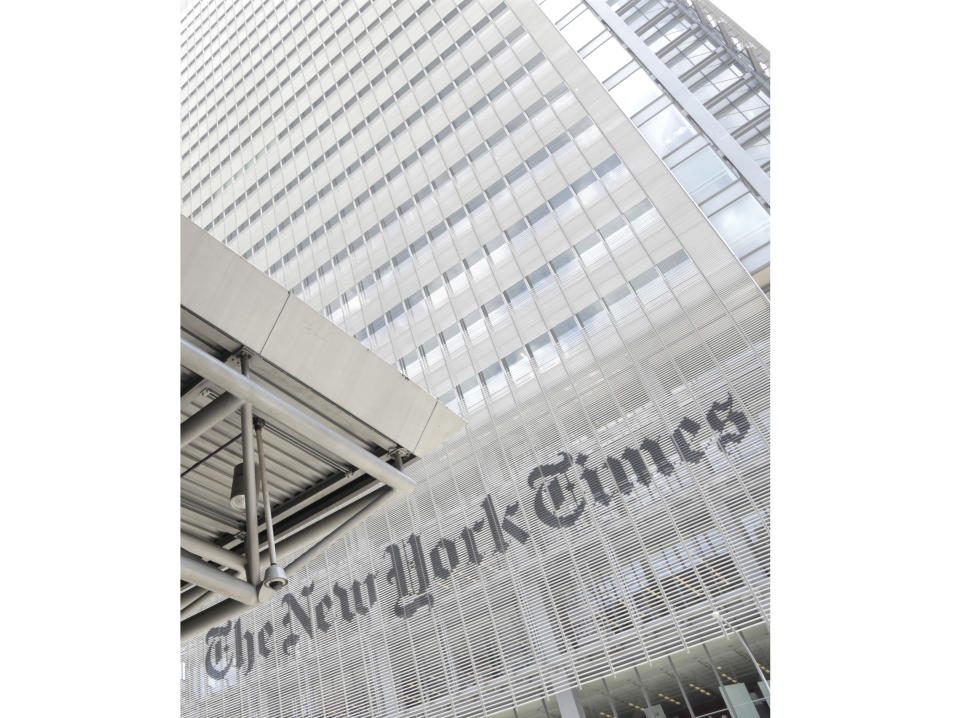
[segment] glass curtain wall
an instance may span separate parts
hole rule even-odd
[[[768,69],[757,60],[758,67],[736,46],[744,47],[713,23],[714,17],[691,0],[609,0],[606,4],[624,24],[612,27],[591,7],[601,0],[539,0],[543,11],[603,84],[708,217],[752,275],[769,266],[769,202],[751,186],[696,123],[682,101],[670,95],[625,43],[631,32],[662,61],[692,95],[693,101],[703,107],[747,153],[746,160],[770,175],[770,106]]]

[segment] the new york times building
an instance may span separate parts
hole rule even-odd
[[[683,116],[693,133],[671,150],[623,108],[638,103],[637,90],[617,95],[617,82],[648,83],[658,94],[642,106],[671,110],[673,99],[613,35],[586,51],[563,34],[561,8],[518,0],[309,0],[271,4],[201,0],[184,14],[183,212],[462,415],[468,427],[433,454],[406,468],[422,488],[340,539],[272,601],[182,644],[182,713],[186,716],[767,716],[769,701],[769,306],[738,244],[722,234],[746,199],[763,210],[741,236],[764,234],[767,208],[732,164],[726,186],[713,169],[714,195],[691,189],[691,169],[669,152],[719,153],[703,128]],[[654,18],[661,2],[635,4]],[[718,211],[708,201],[723,191],[729,195]],[[586,4],[566,1],[570,13],[587,12]]]

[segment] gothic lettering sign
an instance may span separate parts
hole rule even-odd
[[[404,620],[435,605],[434,583],[448,578],[462,562],[481,564],[489,557],[481,552],[479,538],[485,534],[485,545],[492,541],[493,552],[507,555],[512,545],[524,545],[532,538],[518,521],[520,501],[498,506],[488,494],[476,509],[475,520],[454,536],[442,538],[433,546],[425,546],[416,532],[385,548],[383,569],[349,581],[337,581],[323,594],[313,582],[280,598],[285,613],[278,628],[266,620],[259,628],[246,626],[240,618],[209,630],[206,635],[205,669],[210,678],[222,679],[232,667],[249,674],[258,660],[267,660],[277,650],[289,656],[303,639],[314,639],[328,632],[336,621],[352,622],[381,602],[383,609]],[[558,460],[533,467],[526,479],[533,516],[550,528],[564,529],[581,520],[589,501],[608,506],[615,491],[625,495],[651,484],[655,474],[669,478],[677,469],[667,454],[671,445],[647,437],[636,446],[627,447],[620,456],[607,456],[598,468],[586,468],[588,455],[559,452]],[[746,416],[735,408],[732,395],[713,403],[705,417],[720,450],[740,442],[751,428]],[[684,416],[670,437],[680,461],[696,465],[707,453],[696,448],[709,433],[698,422]],[[585,489],[579,493],[569,474],[577,472]],[[278,649],[273,648],[272,638],[276,631],[282,639]]]

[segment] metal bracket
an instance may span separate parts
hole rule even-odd
[[[413,455],[408,449],[398,446],[391,449],[387,452],[389,456],[393,461],[397,468],[402,471],[404,463],[409,457]]]

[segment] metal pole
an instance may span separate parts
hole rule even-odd
[[[208,591],[202,587],[197,586],[193,586],[182,593],[181,594],[181,612],[208,593]]]
[[[244,570],[245,565],[243,557],[231,551],[181,531],[181,547],[203,558],[220,564],[226,567],[240,571]]]
[[[243,604],[254,605],[258,602],[257,597],[257,590],[251,584],[229,575],[206,563],[181,555],[181,579],[195,584],[229,597]]]
[[[736,629],[717,609],[713,613],[713,617],[720,623],[722,628],[736,635],[746,651],[756,670],[761,680],[769,692],[770,688],[769,684],[759,666],[752,652],[738,629]]]
[[[227,417],[239,408],[242,402],[240,398],[228,393],[224,393],[181,423],[181,449],[185,446]]]
[[[671,656],[667,656],[668,663],[670,667],[670,671],[675,679],[689,714],[690,718],[695,718],[695,713],[693,709],[677,672]]]
[[[770,688],[769,684],[753,654],[739,630],[734,630],[741,643],[747,652],[758,674],[769,692]]]
[[[331,507],[330,514],[319,519],[314,523],[281,541],[278,545],[278,558],[286,558],[312,545],[350,519],[356,511],[350,513],[349,508],[339,508]],[[185,620],[223,600],[221,596],[210,594],[195,599],[186,606],[181,608],[181,620]],[[360,506],[359,510],[363,510],[367,501],[371,500],[367,495],[355,500],[351,494],[350,500],[355,501]],[[261,556],[261,561],[266,561],[268,557],[267,551],[262,551]]]
[[[360,510],[329,533],[302,556],[285,568],[287,574],[291,575],[325,547],[358,522],[366,518],[369,514],[385,505],[396,496],[397,492],[383,487]],[[250,607],[234,599],[227,599],[216,605],[181,621],[181,641],[186,640],[239,615],[248,610]],[[311,555],[303,560],[307,553]]]
[[[187,640],[207,630],[234,618],[250,610],[250,606],[232,599],[227,599],[181,622],[181,641]]]
[[[733,715],[733,718],[739,718],[737,712],[733,706],[729,705],[723,689],[724,685],[718,672],[714,660],[707,647],[706,642],[701,646],[707,656],[710,667],[717,682],[717,689],[725,705],[727,705]]]
[[[613,700],[611,696],[609,688],[606,682],[605,678],[601,678],[601,682],[604,689],[604,692],[614,718],[619,718],[619,714],[617,710]]]
[[[323,447],[332,453],[400,492],[405,494],[415,489],[416,483],[401,471],[380,459],[356,443],[254,381],[238,372],[181,337],[181,364],[256,407],[259,412]]]
[[[241,438],[241,434],[237,434],[232,438],[225,442],[206,454],[186,469],[179,475],[181,479],[224,449],[231,445],[232,443]]]
[[[338,537],[373,513],[389,503],[397,496],[397,491],[384,487],[378,495],[367,503],[364,507],[289,564],[284,568],[289,577],[305,565],[324,548]]]
[[[645,704],[645,708],[652,708],[653,704],[650,699],[640,675],[638,668],[634,666],[634,670]]]
[[[253,421],[253,405],[247,402],[242,405],[241,418],[242,446],[244,481],[244,491],[246,503],[246,532],[245,549],[247,581],[253,587],[260,582],[256,479],[255,472]],[[242,375],[247,376],[249,369],[249,357],[245,352],[240,355]]]
[[[269,494],[266,476],[262,437],[262,420],[254,419],[257,450],[259,462],[257,468],[261,488],[264,507],[264,518],[266,530],[270,564],[277,564],[277,559]]]

